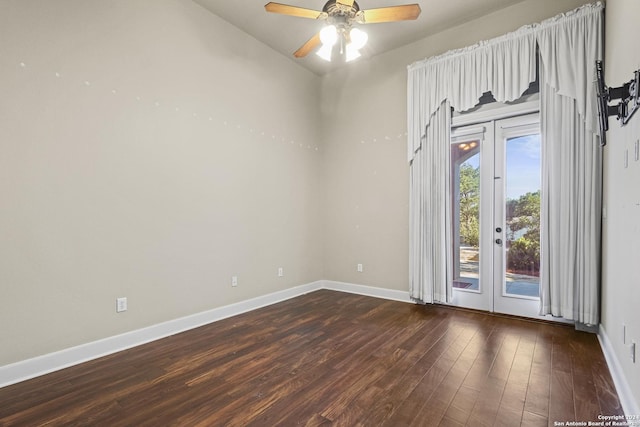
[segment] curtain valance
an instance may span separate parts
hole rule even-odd
[[[601,51],[601,33],[587,30],[601,25],[603,3],[587,4],[575,10],[538,23],[523,27],[516,31],[466,48],[450,51],[441,55],[417,62],[408,67],[408,161],[412,161],[416,152],[421,146],[429,120],[445,99],[457,111],[464,111],[475,106],[483,93],[490,91],[498,102],[514,101],[519,98],[536,76],[536,44],[540,49],[541,65],[548,77],[548,84],[561,94],[576,100],[579,114],[585,119],[588,130],[597,131],[597,109],[594,80],[594,64]]]

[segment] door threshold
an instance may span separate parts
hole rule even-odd
[[[562,318],[554,318],[552,317],[548,319],[544,318],[534,318],[490,311],[470,308],[462,307],[440,303],[433,303],[434,306],[460,311],[464,311],[472,313],[483,314],[498,317],[510,319],[526,321],[538,323],[565,326],[575,327],[575,322],[571,320],[567,320]]]

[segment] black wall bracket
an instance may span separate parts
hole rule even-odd
[[[632,79],[619,87],[606,87],[604,80],[604,74],[602,61],[597,60],[596,63],[596,69],[599,122],[601,139],[601,144],[605,146],[606,142],[605,132],[609,129],[608,116],[616,116],[617,120],[621,121],[621,125],[626,125],[634,114],[640,107],[640,70],[636,70]],[[620,100],[617,105],[608,105],[611,100]]]

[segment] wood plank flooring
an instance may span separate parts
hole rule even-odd
[[[564,326],[437,306],[421,306],[337,292],[322,290],[57,372],[0,389],[0,426],[80,425],[97,426],[322,426],[546,426],[558,421],[596,421],[598,415],[624,414],[596,337]]]

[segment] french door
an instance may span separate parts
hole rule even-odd
[[[452,129],[451,143],[451,170],[453,242],[453,305],[528,317],[539,317],[540,227],[540,198],[541,180],[539,115],[537,113],[500,120],[496,120]]]

